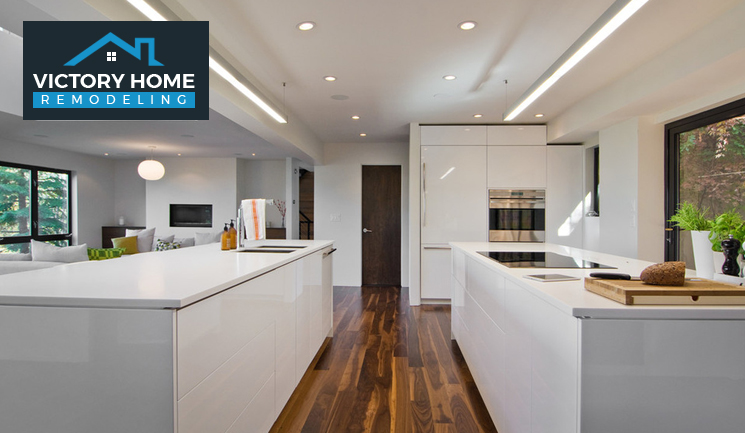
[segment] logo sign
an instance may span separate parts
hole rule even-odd
[[[209,49],[208,22],[28,22],[24,23],[24,59],[23,63],[24,119],[33,120],[207,120],[209,113]]]

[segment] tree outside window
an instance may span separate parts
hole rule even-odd
[[[49,242],[62,246],[68,245],[71,234],[71,204],[69,195],[70,179],[70,172],[61,170],[5,163],[0,162],[0,252],[28,252],[30,239]]]

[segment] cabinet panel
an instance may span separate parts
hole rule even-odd
[[[506,400],[504,412],[505,416],[505,432],[510,433],[531,432],[531,325],[534,320],[541,320],[534,317],[532,306],[535,298],[510,280],[506,281],[505,290],[506,350],[509,354],[505,362],[506,368],[505,395],[510,397]]]
[[[420,139],[422,146],[431,145],[486,145],[487,141],[487,126],[469,125],[465,126],[421,126]]]
[[[745,325],[744,321],[707,320],[603,320],[583,319],[580,324],[582,345],[581,383],[581,431],[610,433],[649,432],[661,433],[698,432],[741,433],[745,422],[743,381],[745,381]]]
[[[487,130],[487,141],[488,145],[510,146],[529,145],[546,145],[547,141],[546,125],[500,125],[498,126],[489,126]]]
[[[467,284],[466,285],[466,290],[483,309],[487,312],[489,317],[500,329],[504,329],[504,300],[505,278],[487,267],[469,258],[466,263]]]
[[[178,401],[178,433],[226,432],[257,395],[267,381],[272,377],[275,363],[274,341],[275,333],[274,323],[264,330],[186,395]],[[274,397],[269,400],[272,410],[265,414],[260,414],[259,423],[267,417],[274,420]]]
[[[488,188],[546,188],[546,168],[547,146],[488,146]]]
[[[275,382],[273,377],[270,377],[245,410],[226,433],[265,433],[269,431],[274,423],[274,421],[281,411],[282,407],[275,408],[272,404],[275,388]]]
[[[312,359],[310,356],[310,344],[311,338],[310,327],[311,313],[310,309],[311,303],[310,294],[304,284],[304,270],[307,265],[304,259],[297,262],[297,279],[296,288],[297,292],[296,303],[296,319],[295,323],[296,331],[296,384],[300,381]]]
[[[444,247],[423,247],[421,253],[421,299],[450,299],[451,260],[450,256],[451,252],[450,248]]]
[[[547,146],[547,152],[546,230],[546,242],[579,248],[583,247],[583,218],[584,214],[583,191],[583,148],[579,146]]]
[[[422,211],[421,244],[441,244],[453,241],[486,241],[488,237],[487,215],[488,211],[488,196],[486,186],[486,146],[433,146],[422,148],[422,190],[421,205]]]
[[[222,293],[177,311],[178,398],[181,398],[236,353],[270,324],[275,321],[279,310],[285,301],[283,291],[286,274],[290,268],[283,267],[241,284]]]
[[[289,399],[299,380],[296,376],[296,354],[295,350],[296,336],[295,317],[296,319],[295,300],[296,295],[295,278],[296,262],[286,265],[287,272],[283,288],[283,301],[278,308],[275,322],[276,326],[276,336],[275,340],[276,348],[275,377],[275,384],[273,392],[276,396],[276,407],[282,409]]]
[[[322,289],[323,293],[322,308],[322,329],[326,336],[331,337],[333,334],[333,265],[333,253],[330,247],[323,252],[322,267]]]

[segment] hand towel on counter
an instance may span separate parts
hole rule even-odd
[[[262,240],[266,238],[265,228],[266,222],[265,216],[266,204],[266,199],[247,199],[241,201],[241,207],[243,210],[243,225],[245,233],[244,239],[249,240]]]

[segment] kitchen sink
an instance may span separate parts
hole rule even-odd
[[[301,249],[307,247],[305,246],[293,246],[287,245],[289,246],[279,245],[263,245],[261,246],[253,247],[251,248],[262,249]]]

